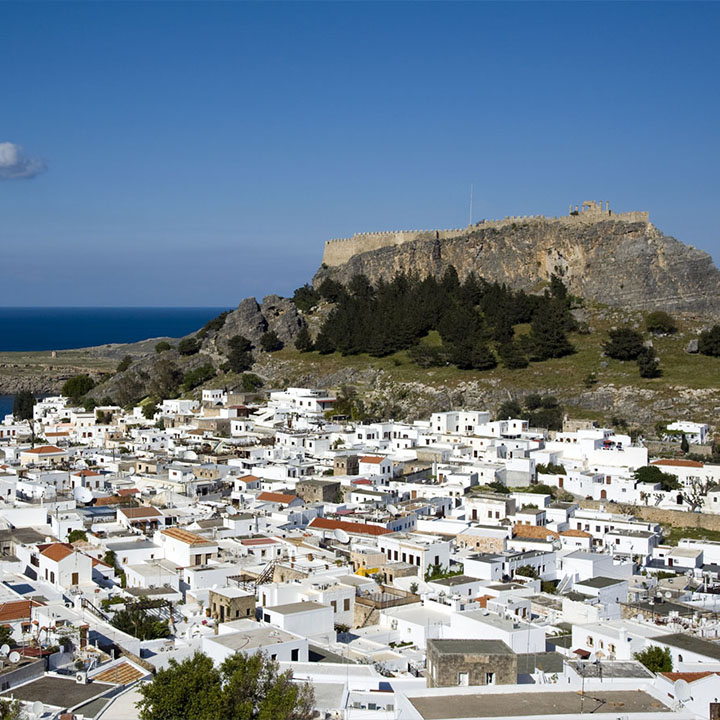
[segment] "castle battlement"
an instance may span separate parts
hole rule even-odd
[[[600,222],[610,220],[622,222],[649,222],[649,213],[645,211],[636,211],[617,213],[611,210],[608,201],[603,209],[602,201],[586,201],[580,206],[571,206],[567,216],[549,217],[542,215],[516,216],[507,216],[501,219],[480,221],[469,227],[440,230],[401,230],[357,233],[348,238],[337,238],[326,241],[322,263],[328,266],[337,266],[345,263],[356,254],[399,245],[417,240],[439,240],[456,238],[467,234],[475,229],[500,228],[515,224],[534,222],[545,222],[566,225],[576,225]]]

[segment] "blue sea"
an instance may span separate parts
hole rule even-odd
[[[181,337],[201,328],[204,324],[228,308],[222,307],[108,307],[97,308],[75,307],[0,307],[0,351],[42,351],[70,349],[114,343],[134,342],[155,337]],[[0,395],[0,419],[12,411],[13,395]]]
[[[78,307],[0,307],[0,351],[41,351],[70,349],[114,343],[134,342],[159,336],[181,337],[201,328],[204,324],[228,308],[216,307],[107,307],[96,308]]]

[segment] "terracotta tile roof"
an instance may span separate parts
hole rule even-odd
[[[154,517],[161,517],[162,513],[157,508],[149,506],[142,506],[144,507],[127,508],[123,508],[118,511],[121,512],[129,519],[147,518]]]
[[[53,561],[58,562],[64,559],[70,555],[75,551],[72,545],[64,543],[54,543],[49,545],[39,546],[41,554]]]
[[[297,499],[297,495],[292,495],[280,493],[268,492],[262,492],[257,496],[258,500],[271,502],[288,504],[292,502]]]
[[[279,541],[271,538],[250,538],[241,540],[241,544],[245,546],[255,546],[267,544],[275,544]]]
[[[708,676],[713,675],[720,674],[720,672],[714,671],[700,671],[696,672],[662,672],[661,675],[673,682],[682,679],[689,683],[690,683]]]
[[[189,531],[179,528],[170,528],[162,531],[162,534],[192,546],[201,545],[212,545],[213,543],[201,536]]]
[[[671,467],[682,467],[703,468],[704,464],[701,462],[683,459],[661,459],[650,462],[653,465],[659,465]]]
[[[143,677],[143,673],[129,663],[124,662],[96,675],[91,679],[98,681],[123,685],[129,684]]]
[[[130,488],[126,489],[119,489],[117,492],[118,496],[123,497],[132,496],[130,495],[140,494],[140,491],[136,488]]]
[[[92,470],[86,469],[76,471],[71,474],[74,476],[89,477],[93,477],[100,476],[100,473]]]
[[[95,503],[96,506],[103,506],[110,505],[119,504],[125,501],[125,498],[118,496],[108,496],[96,498]]]
[[[559,535],[557,532],[545,527],[529,525],[516,524],[513,528],[513,537],[517,537],[530,539],[545,540],[550,536],[554,539],[558,539]]]
[[[360,458],[359,462],[363,463],[380,464],[386,458],[374,456],[364,456]]]
[[[558,534],[561,536],[572,537],[591,538],[593,537],[591,533],[584,531],[576,529],[572,529],[563,531]]]
[[[26,620],[31,618],[31,608],[42,605],[43,603],[31,600],[19,600],[0,603],[0,622],[5,623],[17,620]]]
[[[356,480],[351,481],[351,484],[356,485],[372,485],[372,482],[368,479],[365,478],[361,478]]]
[[[44,433],[45,437],[68,437],[70,433],[67,431],[58,431],[56,432],[46,432]]]
[[[60,448],[53,445],[46,445],[24,451],[24,453],[40,455],[45,454],[50,454],[65,453],[65,451]]]
[[[339,521],[326,518],[316,518],[312,520],[308,527],[318,529],[329,530],[342,529],[349,533],[354,534],[378,536],[379,535],[390,534],[392,531],[380,526],[344,521]]]
[[[236,478],[239,480],[242,480],[246,482],[254,482],[259,480],[259,478],[258,477],[251,474]]]

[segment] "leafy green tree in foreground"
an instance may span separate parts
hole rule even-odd
[[[116,613],[112,620],[112,625],[118,629],[142,640],[149,640],[169,637],[170,631],[167,622],[159,619],[149,613],[145,601],[126,604],[125,609]]]
[[[603,347],[607,355],[613,359],[622,360],[635,360],[642,352],[644,348],[642,335],[631,328],[624,327],[608,331],[609,339]]]
[[[662,490],[668,491],[680,488],[679,482],[676,476],[662,471],[657,465],[649,465],[641,467],[634,471],[634,477],[638,482],[655,484],[660,482]]]
[[[720,356],[720,325],[716,325],[709,329],[700,333],[698,341],[698,351],[702,354],[713,356]]]
[[[277,662],[260,653],[252,655],[237,653],[226,659],[219,668],[215,668],[210,658],[203,654],[197,653],[181,663],[171,659],[168,668],[158,671],[153,681],[139,688],[142,698],[137,704],[140,720],[215,720],[219,718],[231,718],[235,720],[309,720],[313,717],[314,695],[311,685],[292,682],[292,672],[279,673]]]
[[[673,668],[672,658],[669,648],[661,648],[658,646],[651,646],[640,652],[634,654],[634,658],[643,664],[649,670],[654,673],[665,672],[671,672]]]

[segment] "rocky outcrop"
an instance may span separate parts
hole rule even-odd
[[[555,273],[560,274],[572,293],[595,301],[637,310],[664,309],[670,311],[684,311],[716,317],[720,316],[720,273],[708,254],[665,235],[649,222],[606,219],[574,225],[546,218],[532,218],[498,226],[475,226],[455,238],[437,239],[423,235],[414,240],[354,255],[344,264],[320,269],[313,280],[316,286],[327,276],[345,282],[356,273],[365,273],[371,280],[390,279],[399,271],[424,277],[429,274],[440,275],[452,264],[462,279],[471,272],[490,281],[504,282],[518,289],[537,291]]]

